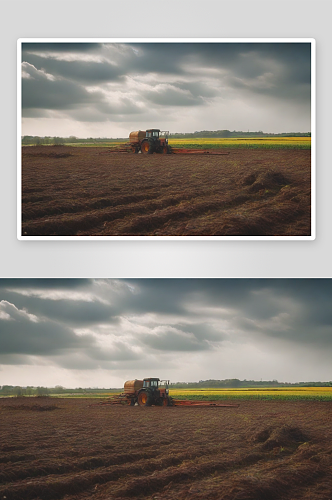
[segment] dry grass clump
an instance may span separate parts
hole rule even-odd
[[[277,447],[291,448],[296,447],[300,444],[308,441],[309,439],[299,427],[295,427],[284,425],[276,428],[267,428],[262,430],[256,435],[254,437],[253,441],[255,442],[262,443],[261,450],[271,450]]]

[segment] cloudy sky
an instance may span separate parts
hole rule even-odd
[[[311,131],[310,106],[311,68],[309,43],[23,43],[22,48],[22,135],[96,137],[127,137],[130,131],[154,127],[173,132],[189,132],[220,129],[273,132],[307,132]]]
[[[0,284],[0,385],[34,385],[76,387],[121,387],[125,380],[148,377],[170,378],[173,382],[231,378],[263,380],[295,381],[332,381],[331,363],[332,349],[332,279],[168,279],[1,279]]]

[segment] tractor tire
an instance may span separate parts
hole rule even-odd
[[[152,402],[152,398],[150,394],[148,392],[144,391],[143,391],[139,393],[138,398],[138,405],[141,406],[151,406]]]
[[[134,406],[135,404],[135,399],[134,398],[130,398],[128,401],[128,405],[130,406]]]
[[[150,154],[152,154],[154,151],[154,145],[153,141],[149,140],[143,140],[141,144],[141,152],[145,154],[145,153]]]
[[[143,154],[148,153],[149,147],[150,147],[148,141],[143,141],[141,144],[141,153]]]
[[[135,147],[134,153],[137,154],[138,154],[139,150],[138,147]]]

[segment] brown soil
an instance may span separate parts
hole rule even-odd
[[[184,500],[330,500],[332,489],[332,402],[241,401],[239,408],[141,407],[96,405],[95,400],[69,399],[0,398],[1,437],[0,446],[0,498],[8,500],[44,500],[61,499],[112,500],[117,499]],[[41,406],[45,411],[30,411],[29,407]]]
[[[227,156],[177,155],[143,155],[111,153],[106,148],[42,147],[22,147],[22,234],[29,236],[114,236],[118,235],[139,236],[309,236],[311,231],[310,216],[311,190],[311,151],[305,150],[232,150]]]

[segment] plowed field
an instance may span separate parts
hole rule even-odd
[[[29,236],[310,236],[311,150],[254,150],[232,149],[226,156],[134,154],[111,153],[105,148],[99,148],[39,146],[22,148],[22,234]]]
[[[133,407],[126,406],[92,405],[91,400],[43,398],[0,398],[1,439],[0,444],[0,499],[12,500],[88,499],[93,500],[133,499],[164,500],[174,499],[213,500],[330,500],[332,489],[332,402],[293,402],[241,401],[239,408]]]

